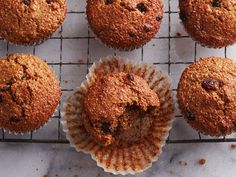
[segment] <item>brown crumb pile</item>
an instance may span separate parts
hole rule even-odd
[[[207,162],[206,161],[205,159],[201,159],[198,161],[199,165],[203,165]]]
[[[181,35],[181,33],[177,32],[176,35],[178,37],[182,36]]]
[[[236,144],[231,144],[231,149],[236,149]]]
[[[186,161],[179,161],[179,164],[183,166],[187,166],[188,165]]]
[[[43,177],[48,177],[48,175],[44,175]]]

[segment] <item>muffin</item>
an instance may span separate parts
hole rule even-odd
[[[66,13],[66,0],[0,0],[0,37],[1,37],[12,43],[22,45],[29,45],[38,44],[50,37],[60,26],[64,20]]]
[[[168,79],[161,71],[156,70],[154,66],[145,64],[135,63],[130,60],[124,60],[118,57],[114,57],[107,59],[101,59],[98,63],[94,63],[90,70],[86,81],[68,98],[63,107],[61,123],[71,145],[78,151],[82,151],[91,155],[94,160],[96,160],[98,166],[102,167],[105,171],[115,174],[135,174],[141,172],[152,166],[150,165],[159,158],[171,127],[173,118],[174,110],[173,98],[172,93]]]
[[[157,112],[160,104],[157,94],[151,90],[145,80],[136,75],[122,72],[114,73],[106,75],[89,87],[87,95],[85,96],[83,118],[85,127],[89,134],[93,136],[96,141],[104,145],[118,144],[126,142],[130,142],[139,141],[146,136],[155,116],[155,112]]]
[[[186,30],[193,39],[197,41],[204,46],[215,48],[221,48],[235,43],[236,39],[236,2],[231,0],[179,0],[180,13],[180,17]]]
[[[182,75],[178,86],[177,95],[179,103],[180,108],[184,117],[191,126],[201,133],[206,135],[217,136],[224,136],[230,134],[236,130],[236,71],[236,62],[230,59],[224,58],[210,57],[208,58],[204,58],[192,64],[184,71]]]
[[[87,0],[87,17],[89,25],[92,30],[99,39],[106,45],[113,48],[123,50],[132,50],[140,47],[147,43],[157,32],[159,30],[163,15],[163,5],[161,0]]]
[[[13,54],[5,58],[0,59],[0,127],[11,132],[22,133],[32,131],[37,129],[44,125],[54,113],[60,99],[61,93],[60,87],[55,75],[54,74],[46,63],[37,57],[32,55],[26,54]]]

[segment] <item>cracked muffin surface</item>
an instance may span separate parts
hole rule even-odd
[[[182,113],[189,124],[198,131],[204,134],[214,136],[224,136],[231,133],[236,131],[236,62],[230,59],[224,58],[212,57],[204,58],[190,65],[183,73],[180,80],[177,91],[177,95],[179,103],[180,108]]]
[[[10,42],[21,45],[21,44],[26,45],[30,45],[37,44],[41,42],[51,36],[53,32],[55,32],[64,20],[66,13],[66,0],[0,0],[0,36]]]
[[[90,27],[98,38],[109,47],[116,48],[122,50],[130,50],[141,47],[149,41],[156,34],[160,27],[161,22],[163,17],[163,5],[161,0],[87,0],[87,16],[88,22]]]
[[[58,104],[60,99],[61,93],[60,87],[55,75],[46,63],[37,57],[33,55],[27,54],[12,54],[5,58],[0,59],[0,127],[13,132],[19,133],[28,132],[39,128],[47,122],[54,112]]]
[[[197,41],[204,46],[212,47],[215,48],[219,48],[227,46],[232,44],[236,42],[236,1],[232,0],[179,0],[180,14],[180,18],[182,21],[186,30],[193,39]]]
[[[157,94],[151,90],[145,80],[140,77],[133,74],[129,74],[122,72],[115,73],[112,73],[102,77],[89,87],[88,92],[84,100],[84,107],[83,118],[85,127],[89,134],[93,136],[96,141],[103,145],[118,145],[125,142],[130,143],[139,141],[147,135],[149,129],[152,125],[153,119],[155,118],[155,114],[158,110],[160,103]]]

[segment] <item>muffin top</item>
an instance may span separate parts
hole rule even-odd
[[[104,145],[119,144],[120,141],[125,142],[137,141],[146,135],[152,123],[155,112],[159,109],[160,103],[157,94],[151,90],[145,80],[140,77],[133,74],[129,74],[122,72],[117,73],[112,73],[105,76],[98,80],[88,88],[88,92],[84,100],[84,111],[83,115],[85,126],[89,134],[90,134],[94,137],[96,141]]]
[[[26,132],[34,130],[44,125],[53,114],[60,100],[61,92],[58,82],[54,74],[45,62],[35,56],[27,54],[14,54],[4,58],[0,59],[0,127],[14,132]]]
[[[236,1],[228,0],[179,0],[180,13],[180,17],[184,24],[185,28],[191,37],[198,41],[203,45],[215,48],[219,48],[233,44],[236,40]]]
[[[18,44],[31,45],[36,44],[41,42],[45,39],[51,36],[62,23],[64,20],[66,13],[66,0],[0,0],[0,36],[13,43]]]
[[[200,59],[200,60],[190,65],[183,73],[178,86],[178,90],[177,96],[179,101],[179,105],[182,112],[187,121],[196,129],[202,133],[207,135],[216,136],[221,136],[229,134],[236,129],[236,64],[233,60],[225,58],[210,57],[208,58]]]
[[[155,35],[159,28],[162,19],[163,11],[163,6],[161,0],[87,0],[87,17],[90,27],[98,38],[109,47],[116,48],[123,50],[131,50],[140,47],[146,43]]]

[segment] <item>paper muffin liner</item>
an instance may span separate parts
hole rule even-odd
[[[98,166],[103,168],[104,171],[112,173],[116,175],[120,174],[124,175],[129,174],[135,174],[143,171],[152,166],[152,162],[155,162],[159,157],[162,152],[162,147],[164,146],[169,134],[169,130],[171,129],[175,110],[174,107],[173,97],[168,78],[162,72],[157,70],[154,66],[141,63],[137,63],[127,59],[122,59],[118,57],[109,57],[105,59],[102,59],[98,62],[93,64],[89,71],[89,74],[85,77],[88,79],[82,83],[67,100],[64,105],[62,112],[62,117],[61,122],[63,126],[63,129],[66,134],[67,139],[69,140],[72,147],[79,151],[90,154],[92,158],[96,161]],[[123,72],[121,71],[135,74],[145,79],[152,90],[156,92],[160,100],[160,107],[158,117],[154,120],[152,129],[150,128],[149,136],[145,137],[142,141],[142,143],[133,143],[132,145],[121,147],[116,147],[112,146],[104,147],[95,142],[91,136],[87,132],[82,122],[82,106],[84,97],[87,93],[89,87],[99,78],[109,73],[116,72]]]

